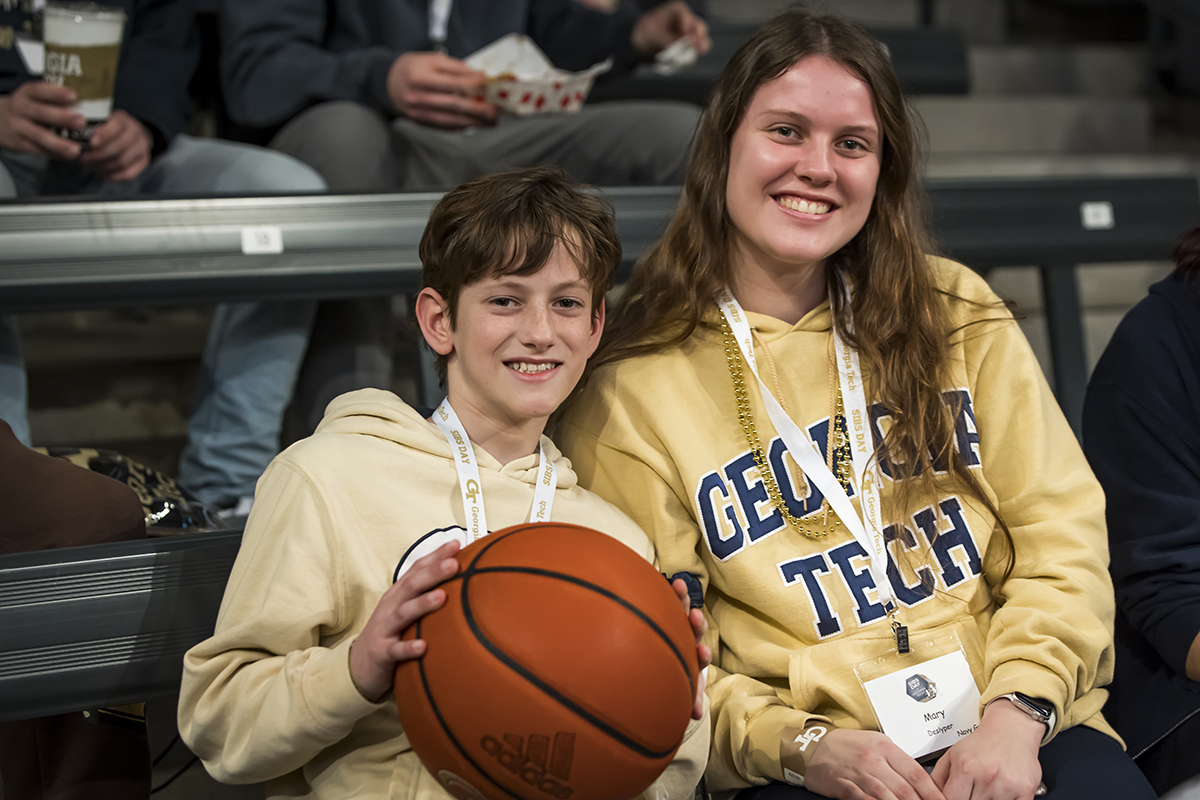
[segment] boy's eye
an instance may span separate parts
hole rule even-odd
[[[499,307],[510,307],[515,304],[515,299],[508,297],[498,297],[496,298],[492,298],[491,303],[492,304]]]
[[[561,308],[580,308],[584,307],[583,301],[573,298],[562,298],[557,301]]]

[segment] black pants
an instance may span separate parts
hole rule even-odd
[[[1192,716],[1161,741],[1142,754],[1136,762],[1158,793],[1163,795],[1170,789],[1200,774],[1200,712]]]
[[[1101,798],[1119,798],[1123,800],[1151,800],[1157,796],[1134,762],[1111,737],[1089,728],[1078,726],[1061,732],[1040,750],[1039,758],[1048,792],[1046,796],[1055,800],[1097,800]],[[809,790],[780,783],[743,790],[737,794],[737,800],[818,800],[824,797]]]

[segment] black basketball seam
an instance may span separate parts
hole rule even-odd
[[[692,679],[686,661],[665,632],[639,609],[633,606],[620,597],[604,588],[573,576],[536,568],[480,567],[475,566],[485,553],[504,539],[523,531],[535,528],[539,525],[531,524],[518,527],[515,526],[503,535],[491,537],[459,575],[464,579],[462,599],[466,600],[466,577],[480,572],[521,571],[555,577],[586,586],[614,599],[643,619],[667,644],[683,668],[688,681],[690,690],[694,693],[696,687]],[[558,523],[565,526],[580,527],[565,523]]]
[[[408,547],[398,562],[393,572],[393,584],[398,578],[398,574],[405,561],[412,552],[423,542],[433,535],[455,529],[466,531],[467,530],[458,524],[432,530],[421,536]]]
[[[559,573],[529,568],[474,568],[474,559],[471,566],[459,575],[462,579],[462,610],[467,623],[481,645],[495,657],[531,684],[602,732],[636,753],[652,759],[662,758],[671,754],[678,747],[665,751],[655,751],[633,740],[583,708],[522,666],[492,643],[482,632],[471,611],[468,596],[468,583],[474,575],[489,572],[524,572],[565,579],[597,590],[616,599],[629,608],[628,603],[599,586]],[[646,621],[662,636],[661,629],[651,621]],[[676,648],[667,640],[674,653],[682,660]],[[685,666],[685,672],[691,685],[690,673]],[[641,612],[634,609],[641,617]]]
[[[588,588],[615,601],[637,616],[653,630],[671,650],[682,668],[688,680],[690,689],[695,690],[686,661],[667,633],[650,617],[640,609],[612,591],[583,579],[567,574],[535,567],[519,567],[498,566],[471,568],[471,574],[508,573],[523,573],[556,578]]]
[[[481,775],[497,788],[516,800],[528,800],[522,796],[515,794],[510,790],[497,782],[494,778],[471,757],[452,732],[441,712],[429,685],[425,669],[425,662],[423,658],[417,660],[418,671],[420,676],[426,699],[444,733],[465,760]],[[422,620],[418,619],[416,623],[416,637],[420,639]],[[465,595],[465,580],[463,587]]]

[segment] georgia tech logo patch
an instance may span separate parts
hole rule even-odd
[[[798,744],[801,751],[805,751],[809,745],[820,740],[828,731],[824,726],[815,725],[808,728],[800,735],[795,738],[794,743]]]
[[[475,480],[471,479],[467,481],[465,495],[472,503],[476,503],[478,499],[479,489],[478,483]]]
[[[481,747],[506,769],[537,790],[560,800],[566,800],[574,793],[569,784],[575,733],[559,732],[554,735],[552,744],[549,735],[529,734],[527,743],[522,736],[507,733],[502,736],[503,742],[488,734],[481,741]]]

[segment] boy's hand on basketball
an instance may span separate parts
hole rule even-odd
[[[401,635],[416,620],[442,606],[446,598],[445,591],[436,587],[456,574],[459,563],[452,557],[460,548],[460,544],[453,540],[422,558],[384,593],[358,637],[351,645],[349,659],[351,678],[363,696],[373,702],[380,702],[392,688],[396,663],[421,657],[425,651],[425,641],[418,639],[403,641]]]
[[[686,584],[682,579],[677,579],[671,582],[672,587],[680,599],[682,606],[692,628],[696,643],[699,668],[699,677],[692,715],[693,719],[699,720],[703,718],[703,701],[706,683],[705,679],[707,666],[711,663],[711,651],[709,647],[701,642],[707,630],[707,622],[701,609],[695,609],[691,608],[690,598]]]
[[[805,777],[805,787],[820,795],[841,800],[944,800],[944,795],[922,766],[896,745],[884,733],[847,729],[833,729],[824,736],[809,760]]]

